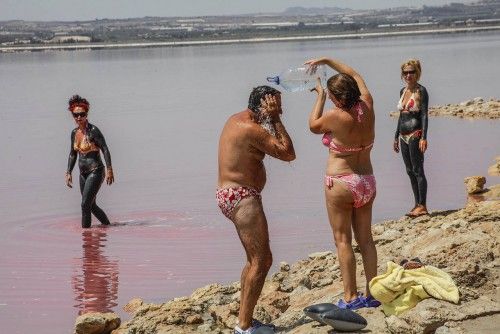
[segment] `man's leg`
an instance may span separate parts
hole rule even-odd
[[[244,330],[250,327],[253,315],[254,308],[260,295],[262,289],[268,272],[272,263],[272,254],[270,250],[268,228],[267,221],[265,216],[260,198],[252,197],[247,197],[240,202],[234,212],[233,221],[247,256],[247,262],[243,269],[241,277],[241,290],[239,320],[239,327]]]

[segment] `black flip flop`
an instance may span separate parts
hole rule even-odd
[[[309,306],[303,309],[303,312],[310,318],[323,324],[326,324],[320,316],[322,314],[326,312],[339,309],[340,308],[336,305],[331,303],[319,303],[321,304],[317,304]]]
[[[360,315],[350,310],[346,309],[342,309],[338,309],[329,311],[321,314],[320,316],[323,322],[332,327],[336,330],[341,331],[349,331],[349,332],[361,330],[367,326],[367,320]]]

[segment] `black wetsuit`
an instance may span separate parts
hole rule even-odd
[[[110,221],[102,209],[97,206],[96,202],[96,196],[105,177],[105,172],[103,163],[101,159],[99,151],[92,151],[85,153],[78,151],[80,175],[79,181],[82,198],[81,206],[82,210],[82,227],[87,228],[91,226],[91,213],[104,225],[109,225]],[[103,153],[107,168],[111,168],[111,156],[103,135],[97,127],[88,122],[86,131],[89,142],[94,143]],[[71,173],[75,164],[77,155],[77,151],[74,146],[77,129],[76,127],[71,134],[71,147],[68,162],[67,172]]]
[[[400,140],[400,147],[407,173],[409,175],[416,205],[426,205],[427,181],[424,172],[424,155],[419,148],[419,143],[420,139],[426,140],[427,136],[428,122],[428,102],[429,98],[426,88],[421,85],[417,85],[420,92],[420,102],[419,111],[400,111],[399,118],[395,135],[395,140]],[[402,138],[400,139],[400,135],[408,135],[418,130],[421,130],[421,136],[413,135],[406,143]],[[400,97],[406,89],[402,88],[400,92]]]

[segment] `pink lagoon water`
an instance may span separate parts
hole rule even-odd
[[[0,167],[3,175],[0,179],[0,323],[5,333],[70,333],[77,315],[89,311],[115,311],[128,320],[121,307],[134,297],[158,303],[177,296],[189,295],[193,289],[215,282],[226,283],[238,280],[243,262],[243,253],[233,227],[218,210],[215,201],[218,135],[228,115],[245,108],[250,88],[265,83],[266,76],[300,64],[308,58],[325,55],[345,60],[363,74],[375,98],[377,135],[372,157],[378,186],[373,222],[399,217],[412,206],[412,195],[401,157],[390,150],[396,121],[387,116],[394,109],[402,83],[399,77],[399,63],[410,57],[420,58],[423,64],[422,84],[430,91],[430,105],[460,102],[477,96],[499,98],[497,57],[500,52],[500,35],[496,33],[337,41],[325,41],[172,48],[0,54]],[[318,136],[309,133],[306,121],[315,96],[305,93],[283,93],[284,121],[295,143],[297,161],[284,163],[267,158],[268,183],[263,195],[276,267],[280,261],[292,262],[312,252],[333,249],[332,240],[324,206],[322,180],[327,153]],[[465,201],[463,177],[484,174],[499,152],[500,133],[498,121],[431,118],[425,168],[429,183],[428,200],[430,210],[461,208]],[[73,121],[66,110],[66,100],[75,92],[87,97],[91,103],[90,121],[103,131],[111,150],[117,183],[109,187],[104,184],[97,200],[115,223],[106,229],[95,223],[90,230],[80,229],[80,191],[64,187],[64,175]],[[488,177],[488,184],[499,183],[499,178]]]

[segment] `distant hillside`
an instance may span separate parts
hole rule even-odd
[[[307,7],[309,8],[301,7],[289,7],[281,14],[289,16],[313,15],[328,15],[352,12],[352,9],[347,8],[331,7]]]

